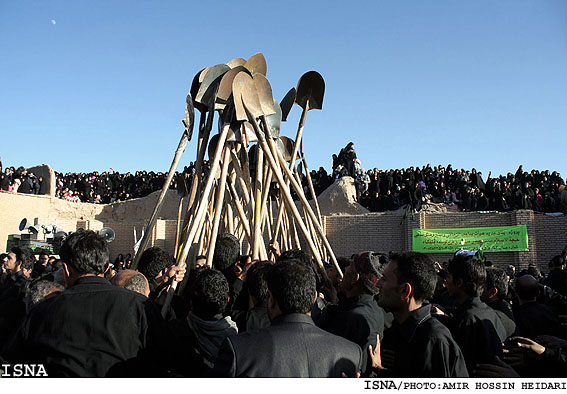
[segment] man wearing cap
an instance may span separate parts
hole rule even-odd
[[[346,270],[338,291],[344,295],[337,304],[331,304],[325,308],[316,322],[318,326],[333,334],[343,337],[358,344],[363,349],[367,349],[369,345],[376,346],[377,335],[382,336],[384,329],[384,310],[378,306],[374,298],[378,291],[377,285],[381,270],[380,256],[373,252],[365,252],[355,256]]]

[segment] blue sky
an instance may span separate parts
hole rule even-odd
[[[567,176],[565,147],[567,118],[567,1],[480,0],[470,1],[289,1],[281,2],[249,1],[27,1],[0,1],[0,154],[4,165],[31,166],[44,163],[61,172],[103,171],[111,167],[121,172],[140,170],[166,171],[182,133],[185,97],[194,75],[202,68],[263,52],[268,62],[268,75],[275,97],[281,99],[305,71],[318,70],[327,82],[322,111],[309,111],[304,134],[304,147],[310,168],[331,168],[331,156],[352,140],[364,167],[392,168],[453,163],[453,167],[480,169],[485,175],[512,172],[522,163],[525,169],[556,170]],[[281,134],[294,138],[301,110],[295,106]],[[188,144],[181,166],[195,159],[196,138]]]

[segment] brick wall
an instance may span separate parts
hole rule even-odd
[[[527,228],[529,252],[510,252],[488,253],[487,257],[498,266],[512,264],[521,269],[532,263],[537,264],[542,270],[547,271],[547,264],[552,257],[560,253],[567,244],[567,216],[550,216],[530,211],[522,210],[505,213],[452,212],[444,213],[427,213],[409,214],[405,217],[388,213],[382,213],[352,216],[329,216],[325,218],[326,231],[330,242],[337,256],[346,256],[366,250],[373,250],[381,252],[411,250],[412,228],[436,228],[434,229],[507,226],[525,224]],[[449,260],[453,254],[430,254],[432,258],[441,262]]]
[[[487,257],[498,265],[513,264],[520,268],[526,267],[530,263],[536,263],[542,270],[547,271],[547,265],[552,256],[560,253],[567,244],[567,216],[550,216],[530,211],[516,211],[504,213],[489,213],[483,214],[476,212],[419,213],[403,216],[392,213],[373,213],[361,215],[337,215],[324,217],[324,227],[336,256],[346,256],[366,250],[373,250],[382,252],[411,250],[412,228],[459,228],[505,226],[523,224],[527,226],[529,251],[523,252],[489,253]],[[112,260],[119,254],[133,253],[134,238],[132,230],[135,226],[139,238],[151,211],[152,200],[144,203],[151,208],[126,210],[124,215],[118,215],[116,211],[111,215],[103,215],[103,210],[109,206],[71,203],[47,196],[21,195],[7,193],[0,193],[0,247],[4,252],[8,234],[19,233],[18,224],[24,218],[46,225],[54,224],[66,231],[74,231],[79,228],[99,230],[103,227],[110,227],[116,232],[116,239],[109,245]],[[175,241],[176,221],[165,215],[167,220],[162,219],[158,220],[149,244],[159,246],[173,254]],[[452,254],[432,254],[431,257],[440,261],[447,261]],[[170,210],[177,214],[177,205],[173,204]],[[135,200],[133,204],[141,204]]]

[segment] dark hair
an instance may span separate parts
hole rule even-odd
[[[550,260],[549,267],[559,268],[560,267],[564,264],[565,264],[565,260],[563,256],[561,255],[556,255]]]
[[[257,303],[261,303],[268,299],[268,291],[267,276],[272,266],[272,263],[268,261],[260,261],[251,266],[248,271],[246,275],[246,284],[248,288],[249,294],[255,298]]]
[[[461,254],[453,257],[448,266],[448,272],[452,275],[454,283],[455,282],[460,279],[463,283],[465,293],[470,297],[478,297],[483,292],[486,281],[486,269],[483,263],[478,258]]]
[[[207,320],[212,320],[215,315],[222,314],[227,306],[229,294],[229,285],[224,275],[220,272],[214,269],[210,269],[206,268],[198,271],[198,273],[190,288],[190,297],[192,305],[192,311],[200,318]]]
[[[433,296],[435,291],[437,280],[437,273],[434,262],[425,253],[411,252],[404,252],[400,253],[391,253],[389,256],[390,261],[395,261],[397,266],[396,273],[398,284],[406,283],[410,283],[414,290],[414,297],[416,301],[421,302],[425,300],[430,300]]]
[[[238,259],[240,252],[240,245],[238,239],[233,235],[229,233],[223,233],[218,236],[216,241],[213,259],[212,263],[213,267],[223,272],[233,266]]]
[[[31,270],[33,269],[35,263],[35,259],[32,252],[30,248],[24,247],[19,247],[15,246],[9,250],[16,255],[16,261],[21,261],[21,265],[20,269],[24,269]]]
[[[49,257],[50,255],[51,254],[47,251],[43,249],[43,250],[40,251],[39,256],[41,256],[45,255]]]
[[[298,313],[308,313],[312,308],[315,300],[316,290],[316,285],[315,276],[313,270],[292,260],[280,260],[277,264],[273,265],[268,273],[267,278],[268,288],[283,314]]]
[[[277,261],[281,261],[294,260],[298,263],[302,264],[305,266],[310,268],[313,267],[313,264],[311,256],[309,253],[300,249],[291,249],[281,253],[281,255]]]
[[[108,245],[106,238],[91,230],[80,230],[68,236],[60,249],[59,254],[63,262],[72,268],[78,274],[92,274],[99,275],[104,273],[109,263],[109,256]]]
[[[506,297],[508,292],[509,278],[504,270],[496,267],[491,267],[486,270],[486,288],[489,290],[494,288],[498,290],[498,298],[503,299]]]
[[[296,263],[304,266],[312,271],[315,277],[316,283],[316,288],[319,293],[321,290],[321,281],[320,274],[316,268],[313,260],[310,254],[303,250],[295,248],[283,252],[277,260],[278,264],[281,261],[292,261]]]
[[[347,257],[338,257],[337,260],[337,262],[343,273],[350,264],[351,259]]]
[[[138,267],[138,271],[142,273],[149,280],[156,278],[162,270],[171,266],[174,264],[174,261],[170,254],[158,247],[152,247],[145,250],[141,256],[139,262]]]
[[[529,274],[521,276],[516,280],[515,291],[519,299],[524,300],[532,300],[536,298],[539,293],[539,286],[536,278]]]
[[[532,276],[538,280],[541,276],[542,275],[540,270],[537,266],[533,265],[529,265],[527,269],[527,273]]]

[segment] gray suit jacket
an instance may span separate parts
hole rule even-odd
[[[362,350],[358,345],[343,338],[329,333],[315,326],[311,318],[304,314],[287,314],[274,319],[271,326],[258,331],[247,332],[234,336],[226,338],[221,346],[213,371],[213,375],[223,377],[340,377],[342,371],[351,377],[362,368]]]

